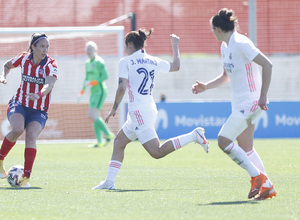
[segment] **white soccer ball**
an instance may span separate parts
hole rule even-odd
[[[24,167],[21,165],[16,165],[12,166],[8,171],[8,174],[7,179],[8,183],[13,187],[19,186],[20,185],[20,181],[22,178],[24,174]]]

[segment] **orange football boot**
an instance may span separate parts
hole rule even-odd
[[[262,185],[266,182],[267,178],[267,176],[261,172],[259,173],[261,174],[255,177],[251,177],[251,187],[250,191],[248,195],[249,200],[250,199],[257,195],[261,190],[262,189]]]

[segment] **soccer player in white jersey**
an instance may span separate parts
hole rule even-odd
[[[203,92],[206,90],[215,88],[229,82],[232,90],[232,113],[221,129],[218,136],[218,145],[230,158],[247,171],[251,177],[251,189],[248,198],[253,198],[263,200],[277,195],[274,187],[266,175],[263,163],[253,146],[255,124],[255,120],[263,110],[268,110],[267,103],[267,94],[271,79],[272,69],[272,64],[266,56],[258,49],[254,45],[250,39],[245,36],[238,33],[235,29],[235,24],[238,20],[233,15],[233,11],[225,8],[220,10],[216,15],[211,18],[211,26],[217,40],[222,42],[221,49],[224,70],[223,74],[208,82],[204,83],[198,81],[192,86],[192,90],[195,94]],[[258,65],[262,66],[262,77],[259,70]],[[236,139],[238,144],[233,143]]]
[[[25,135],[24,170],[24,176],[21,180],[20,186],[26,188],[30,188],[30,177],[33,165],[36,155],[36,141],[39,135],[42,131],[46,123],[48,116],[46,115],[50,105],[51,93],[52,89],[57,78],[57,68],[56,61],[47,55],[49,47],[49,41],[47,36],[43,33],[34,33],[31,38],[29,51],[21,54],[16,57],[5,62],[2,73],[0,76],[0,84],[7,84],[6,77],[12,68],[20,67],[22,76],[20,85],[16,93],[9,102],[7,114],[11,127],[11,131],[5,136],[0,149],[0,178],[6,178],[7,174],[4,167],[3,162],[4,159],[15,144],[17,140],[25,130],[26,131]]]
[[[157,113],[157,108],[152,96],[152,92],[154,85],[155,76],[160,72],[166,73],[167,72],[178,71],[180,67],[180,57],[178,45],[180,38],[173,34],[170,37],[173,53],[173,62],[167,62],[157,57],[151,56],[147,54],[144,48],[144,42],[149,37],[153,30],[147,31],[144,28],[137,31],[131,31],[125,37],[126,51],[128,55],[120,60],[118,73],[119,79],[119,83],[115,98],[114,105],[105,120],[108,123],[110,117],[115,115],[118,107],[125,93],[127,86],[129,98],[127,120],[117,135],[114,141],[114,149],[108,169],[106,180],[102,182],[93,189],[115,189],[115,179],[121,167],[124,156],[124,151],[127,144],[134,140],[138,139],[149,154],[154,158],[159,159],[174,151],[179,149],[189,143],[194,142],[200,143],[207,153],[209,149],[208,142],[204,135],[204,129],[199,127],[195,129],[191,132],[168,140],[161,145],[155,130],[155,124]]]

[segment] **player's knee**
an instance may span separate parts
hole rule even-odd
[[[223,151],[232,141],[222,136],[218,136],[218,145]]]
[[[119,150],[117,149],[121,149],[124,150],[126,146],[126,144],[122,143],[123,142],[118,139],[120,138],[115,138],[114,141],[114,149]]]
[[[98,116],[91,113],[88,114],[89,119],[93,120],[91,121],[96,121],[98,117]]]
[[[20,135],[23,133],[24,129],[20,127],[14,127],[13,129],[12,127],[11,134],[16,137],[22,136]]]
[[[33,131],[27,131],[26,134],[26,142],[35,142],[38,136],[37,132]]]

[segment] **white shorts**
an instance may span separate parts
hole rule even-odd
[[[138,139],[143,144],[148,141],[158,137],[155,128],[155,123],[157,115],[157,111],[145,111],[137,110],[128,113],[126,122],[125,123],[122,128],[124,132],[128,139],[132,141]]]
[[[232,113],[222,127],[218,135],[218,136],[222,136],[229,139],[233,141],[235,141],[238,136],[248,127],[248,122],[252,123],[250,124],[255,124],[258,117],[261,113],[262,112],[261,108],[257,105],[257,102],[252,103],[248,105],[246,105],[238,106],[233,109]]]

